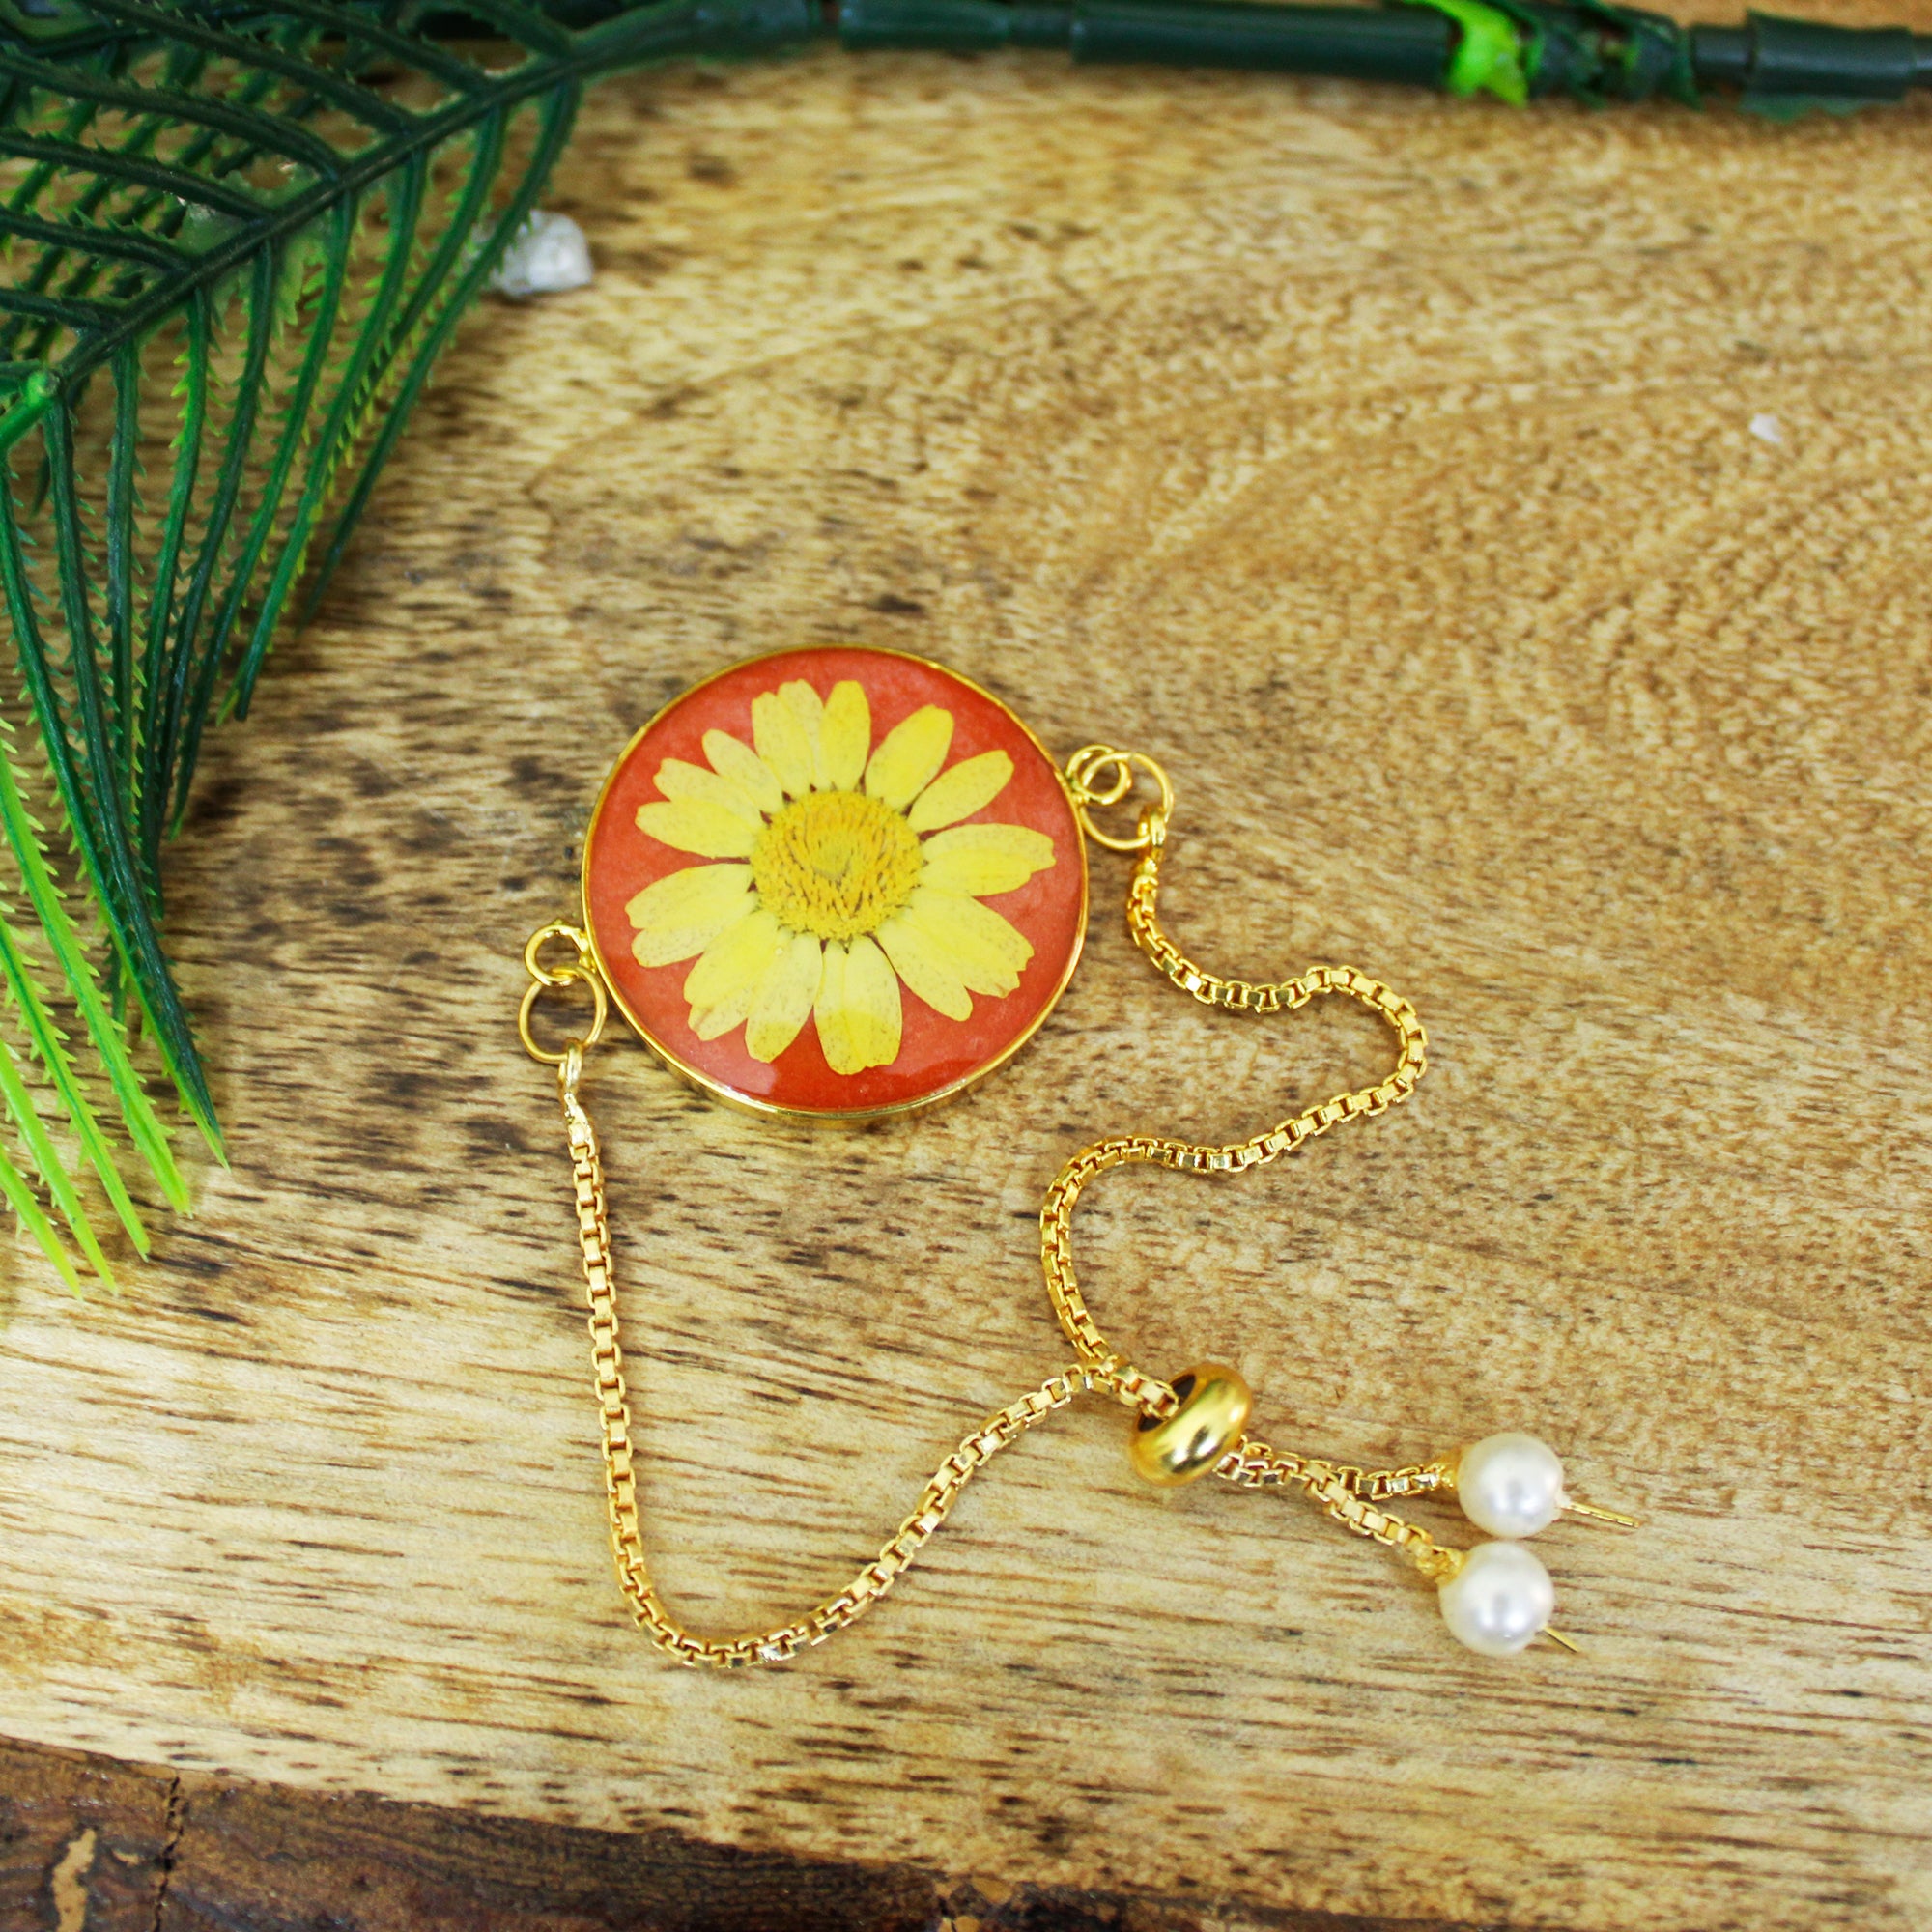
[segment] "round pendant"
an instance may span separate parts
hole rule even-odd
[[[968,679],[924,660],[872,648],[830,647],[781,652],[729,668],[673,700],[633,738],[604,784],[585,841],[582,883],[586,927],[611,997],[649,1047],[704,1090],[756,1111],[857,1121],[925,1106],[960,1091],[1001,1065],[1036,1032],[1071,978],[1085,934],[1087,862],[1079,823],[1053,759],[1008,708]]]

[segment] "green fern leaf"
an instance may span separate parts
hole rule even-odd
[[[0,1192],[14,1208],[23,1227],[30,1233],[67,1285],[77,1294],[82,1291],[80,1281],[53,1225],[41,1207],[31,1187],[4,1150],[0,1148]]]
[[[627,8],[597,0],[465,0],[465,14],[491,43],[445,37],[448,17],[409,0],[0,0],[0,587],[19,685],[0,704],[31,722],[38,760],[0,753],[0,899],[31,909],[38,935],[0,923],[0,1104],[14,1122],[27,1168],[0,1152],[0,1191],[44,1248],[52,1206],[98,1272],[108,1266],[48,1125],[62,1122],[137,1248],[142,1225],[83,1080],[102,1079],[128,1144],[173,1206],[187,1198],[122,1021],[134,1019],[186,1111],[218,1156],[222,1139],[192,1028],[162,942],[162,843],[183,822],[209,721],[246,710],[268,653],[305,579],[313,593],[334,566],[436,359],[533,203],[568,136],[583,84],[599,72],[682,53],[748,53],[805,40],[816,24],[809,0],[671,0]],[[50,853],[40,821],[59,824],[66,849]]]

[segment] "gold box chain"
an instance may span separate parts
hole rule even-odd
[[[1082,1394],[1105,1394],[1134,1412],[1141,1430],[1173,1420],[1183,1405],[1175,1385],[1146,1374],[1113,1350],[1085,1304],[1073,1264],[1070,1231],[1080,1194],[1099,1174],[1132,1162],[1203,1175],[1236,1173],[1278,1159],[1347,1121],[1379,1114],[1409,1096],[1426,1068],[1426,1035],[1411,1006],[1382,984],[1349,967],[1316,967],[1290,980],[1257,983],[1214,976],[1188,959],[1161,929],[1156,913],[1160,867],[1175,798],[1165,773],[1146,756],[1090,745],[1070,759],[1065,779],[1087,835],[1108,849],[1138,854],[1127,896],[1127,924],[1140,950],[1165,978],[1205,1005],[1264,1014],[1295,1009],[1321,995],[1339,994],[1366,1005],[1395,1030],[1399,1051],[1395,1070],[1374,1087],[1339,1094],[1245,1141],[1218,1147],[1150,1135],[1117,1136],[1087,1146],[1066,1162],[1046,1192],[1041,1212],[1041,1264],[1050,1300],[1078,1359],[984,1419],[944,1459],[896,1530],[843,1588],[790,1622],[729,1638],[700,1636],[672,1615],[650,1577],[639,1520],[634,1446],[610,1240],[605,1181],[597,1135],[581,1097],[584,1053],[602,1035],[608,1003],[586,934],[559,922],[533,935],[525,954],[533,980],[520,1011],[520,1032],[531,1055],[556,1066],[571,1158],[600,1423],[611,1539],[617,1578],[639,1624],[657,1645],[685,1664],[725,1667],[781,1662],[853,1623],[888,1594],[941,1526],[971,1479],[1004,1448]],[[1454,1575],[1463,1556],[1382,1507],[1390,1499],[1428,1492],[1454,1479],[1444,1461],[1377,1471],[1283,1451],[1241,1433],[1215,1456],[1210,1472],[1240,1487],[1293,1489],[1344,1528],[1401,1551],[1433,1582]],[[589,1035],[556,1053],[544,1050],[530,1034],[531,1009],[541,991],[580,981],[589,984],[597,1009]],[[1160,800],[1142,809],[1133,835],[1109,834],[1092,813],[1128,799],[1138,771],[1155,782]],[[545,950],[559,940],[576,952],[566,964],[546,964]]]

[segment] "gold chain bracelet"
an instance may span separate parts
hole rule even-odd
[[[1503,1656],[1543,1635],[1574,1648],[1548,1622],[1554,1595],[1545,1569],[1520,1542],[1565,1513],[1634,1528],[1634,1519],[1569,1497],[1556,1457],[1535,1437],[1514,1431],[1405,1468],[1371,1469],[1274,1448],[1245,1433],[1251,1393],[1232,1368],[1203,1363],[1170,1381],[1147,1374],[1109,1346],[1078,1289],[1070,1238],[1081,1192],[1108,1169],[1138,1162],[1202,1176],[1236,1174],[1297,1152],[1311,1140],[1350,1120],[1379,1115],[1409,1097],[1426,1069],[1426,1035],[1412,1006],[1380,982],[1350,967],[1314,967],[1293,980],[1263,983],[1221,978],[1191,962],[1159,926],[1158,883],[1176,797],[1165,772],[1146,755],[1090,744],[1072,756],[1059,780],[1086,840],[1136,858],[1126,901],[1127,925],[1140,951],[1170,982],[1205,1005],[1259,1015],[1296,1009],[1319,997],[1337,994],[1364,1005],[1394,1032],[1396,1066],[1377,1085],[1339,1094],[1244,1141],[1218,1146],[1148,1135],[1108,1137],[1069,1158],[1046,1191],[1040,1215],[1041,1262],[1047,1295],[1077,1359],[985,1418],[939,1465],[902,1522],[843,1588],[787,1623],[728,1638],[701,1636],[673,1616],[651,1578],[644,1548],[601,1151],[582,1095],[585,1057],[606,1031],[608,963],[590,929],[557,922],[533,934],[524,953],[531,979],[519,1013],[520,1035],[532,1057],[555,1065],[571,1160],[600,1423],[611,1540],[618,1581],[639,1624],[657,1645],[685,1664],[724,1667],[783,1661],[855,1622],[887,1595],[943,1523],[968,1483],[1004,1447],[1083,1393],[1103,1394],[1132,1410],[1131,1463],[1151,1483],[1171,1486],[1210,1473],[1243,1488],[1293,1489],[1344,1528],[1401,1552],[1435,1586],[1450,1630],[1476,1651]],[[1446,1547],[1385,1505],[1435,1492],[1456,1493],[1468,1517],[1496,1539],[1466,1550]],[[546,1050],[532,1032],[533,1007],[547,989],[585,983],[596,1002],[589,1031],[558,1051]],[[1131,800],[1139,776],[1151,781],[1159,797],[1142,806],[1131,835],[1105,832],[1094,814]],[[659,771],[667,798],[722,794],[667,765]],[[802,781],[794,796],[865,798],[850,780],[844,787]],[[865,816],[854,807],[837,807],[841,838]],[[837,1037],[838,1015],[820,1004],[820,1031]],[[713,764],[729,767],[734,754],[705,739]],[[682,1064],[639,1020],[639,1031],[675,1065]],[[585,908],[597,902],[587,848]],[[701,881],[675,893],[724,890]],[[628,901],[639,922],[646,895]],[[657,824],[646,802],[638,822]],[[647,939],[638,956],[656,957]]]

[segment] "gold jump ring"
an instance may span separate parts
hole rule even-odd
[[[1174,809],[1176,793],[1162,766],[1145,753],[1121,751],[1107,745],[1090,745],[1076,752],[1067,762],[1066,779],[1083,831],[1096,843],[1117,853],[1141,853],[1157,841],[1156,819],[1163,830]],[[1132,792],[1136,769],[1151,779],[1158,788],[1160,802],[1142,807],[1135,834],[1124,837],[1104,832],[1094,822],[1091,808],[1118,805]],[[1113,775],[1104,784],[1098,782],[1100,774],[1111,768]]]
[[[595,972],[588,935],[564,921],[554,921],[535,930],[526,942],[524,952],[526,968],[534,981],[548,987],[556,987]],[[546,967],[540,956],[545,945],[558,939],[569,941],[577,955],[569,965],[555,968]]]
[[[549,1065],[562,1065],[572,1047],[584,1052],[598,1043],[605,1029],[609,1012],[609,997],[601,976],[593,969],[570,967],[532,979],[520,1003],[518,1024],[521,1040],[531,1059]],[[594,1021],[587,1036],[569,1041],[562,1051],[551,1052],[538,1045],[530,1027],[535,1002],[541,993],[578,980],[589,984],[594,1000]]]

